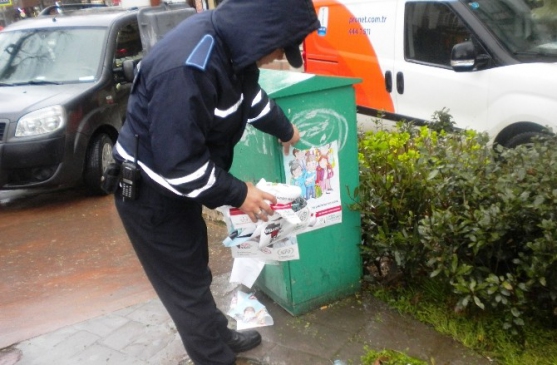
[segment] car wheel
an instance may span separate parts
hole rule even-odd
[[[84,175],[84,182],[87,189],[94,195],[104,195],[108,194],[101,188],[101,178],[104,172],[110,163],[114,161],[112,156],[112,152],[114,144],[113,140],[106,134],[102,133],[95,136],[91,142],[86,157]]]
[[[527,144],[532,142],[532,138],[544,135],[544,133],[531,131],[530,132],[526,132],[520,133],[516,135],[509,139],[507,143],[504,145],[508,148],[514,148],[520,145]]]

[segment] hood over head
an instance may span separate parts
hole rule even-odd
[[[287,59],[293,67],[300,67],[302,63],[299,47],[305,38],[320,26],[311,0],[225,0],[214,10],[212,20],[219,36],[225,43],[230,53],[234,69],[238,71],[248,66],[277,49],[283,48]]]

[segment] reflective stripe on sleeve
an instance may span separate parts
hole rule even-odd
[[[236,103],[226,110],[222,110],[215,108],[214,112],[216,117],[224,118],[236,112],[240,106],[243,101],[244,97],[242,93],[239,99]]]
[[[265,105],[265,106],[261,112],[255,117],[247,120],[247,123],[252,123],[262,118],[268,114],[269,114],[270,110],[271,110],[270,101]]]
[[[210,162],[208,162],[195,172],[184,177],[172,179],[167,179],[156,173],[141,161],[136,161],[139,165],[151,179],[163,187],[177,195],[192,198],[199,196],[203,192],[213,187],[216,181],[215,171],[216,172],[214,165],[211,171],[209,179],[206,185],[198,189],[193,190],[187,194],[179,191],[175,186],[186,182],[190,182],[202,176],[204,171],[208,168]],[[118,141],[115,147],[118,154],[128,161],[133,161],[134,158],[126,152]]]

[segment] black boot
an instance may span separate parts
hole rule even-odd
[[[226,342],[230,349],[236,353],[247,351],[256,347],[261,343],[261,336],[258,332],[254,330],[250,330],[242,332],[231,330],[232,337]]]

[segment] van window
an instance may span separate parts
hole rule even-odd
[[[407,61],[416,61],[450,68],[450,58],[452,49],[455,44],[471,39],[471,34],[452,10],[445,5],[437,2],[414,2],[406,4],[405,19],[405,57]]]
[[[509,0],[481,0],[468,3],[472,12],[511,53],[519,60],[525,62],[555,62],[557,58],[557,29],[555,20],[556,10],[548,1],[544,2]]]

